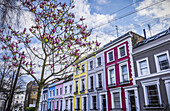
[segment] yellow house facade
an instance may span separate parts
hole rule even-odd
[[[74,75],[73,84],[74,87],[73,88],[74,95],[73,104],[73,111],[77,111],[80,110],[78,111],[85,109],[84,105],[85,106],[86,106],[87,96],[87,61],[83,59],[85,61],[80,60],[82,61],[80,62],[81,61],[77,62],[77,66],[75,67],[75,71]]]

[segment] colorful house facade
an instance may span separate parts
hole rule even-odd
[[[49,110],[52,111],[55,109],[55,104],[54,106],[55,102],[54,104],[55,100],[54,101],[55,96],[55,83],[51,84],[50,83],[48,90],[48,96],[47,109],[47,110],[51,109]]]
[[[83,59],[78,61],[77,63],[77,67],[75,67],[75,71],[73,81],[74,86],[73,89],[74,94],[73,105],[73,109],[74,111],[77,110],[75,111],[84,110],[88,110],[86,109],[87,107],[87,61]]]
[[[127,104],[131,104],[130,107],[133,111],[139,110],[138,97],[137,88],[135,85],[134,75],[132,53],[132,48],[134,44],[144,39],[140,36],[132,32],[129,32],[124,35],[112,41],[104,46],[105,67],[106,75],[106,85],[108,100],[108,110],[119,111],[126,111],[127,107],[126,108]],[[130,92],[127,94],[125,94],[125,92]]]

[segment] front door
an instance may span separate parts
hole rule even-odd
[[[130,90],[132,91],[128,91],[129,95],[129,111],[136,111],[136,103],[135,105],[136,101],[135,103],[135,97],[134,90]]]

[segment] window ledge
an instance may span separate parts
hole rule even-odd
[[[96,89],[97,91],[102,90],[103,90],[103,87],[97,87]]]
[[[81,92],[80,90],[80,93],[84,93],[85,91],[86,90],[82,90]]]
[[[107,61],[107,63],[110,63],[116,60],[111,60],[113,61]]]
[[[123,108],[111,108],[110,111],[123,111]]]
[[[103,65],[100,65],[95,68],[98,68],[102,66]]]
[[[114,84],[109,84],[106,86],[111,87],[115,87],[116,85],[116,83],[112,83]]]
[[[123,85],[130,84],[130,83],[129,79],[128,81],[119,82],[119,85]]]
[[[98,109],[90,109],[90,111],[98,111]]]
[[[74,92],[74,94],[78,94],[78,92]]]
[[[75,111],[80,111],[80,109],[75,109]]]
[[[93,92],[95,90],[93,89],[88,89],[89,92]]]
[[[149,110],[152,109],[164,109],[163,105],[144,105],[144,109],[148,110],[147,109]]]

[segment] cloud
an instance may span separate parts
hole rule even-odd
[[[83,16],[85,19],[84,23],[88,26],[88,29],[94,28],[94,29],[91,36],[90,40],[96,40],[96,35],[101,37],[103,37],[97,40],[100,42],[102,41],[102,44],[108,43],[112,38],[112,40],[114,39],[113,35],[109,34],[111,33],[106,33],[112,31],[113,29],[112,25],[111,24],[107,24],[110,21],[108,20],[112,20],[116,15],[117,14],[112,15],[108,14],[101,14],[95,13],[91,14],[90,11],[91,13],[90,3],[89,5],[88,0],[76,0],[75,3],[75,9],[74,7],[73,11],[75,14],[77,20]],[[104,24],[106,24],[108,25],[105,25],[101,27],[96,27]],[[101,0],[97,1],[101,3],[101,1],[99,1]],[[103,0],[105,1],[107,0]]]
[[[99,4],[105,4],[109,2],[106,0],[94,0]]]
[[[141,19],[150,20],[150,21],[143,23],[145,24],[139,24],[142,26],[148,29],[147,25],[150,24],[151,28],[151,31],[152,35],[156,34],[166,29],[170,26],[170,6],[169,8],[170,4],[170,1],[169,0],[165,0],[167,1],[164,1],[156,5],[152,6],[148,8],[138,12],[137,15],[137,17],[133,18],[137,21],[140,21]],[[139,4],[140,5],[136,7],[136,10],[143,8],[152,4],[155,3],[160,2],[157,0],[145,0],[143,1]],[[147,31],[147,35],[150,35],[151,36],[149,31]]]

